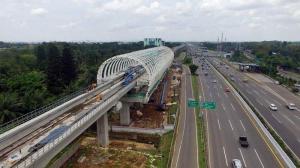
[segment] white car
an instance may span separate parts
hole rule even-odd
[[[288,109],[291,110],[296,110],[296,105],[293,103],[289,103],[287,106]]]
[[[232,163],[233,168],[242,168],[242,164],[240,160],[238,159],[234,159],[233,158]]]
[[[270,104],[270,106],[269,106],[272,111],[277,111],[278,108],[277,107],[275,104]]]

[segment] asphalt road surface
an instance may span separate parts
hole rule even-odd
[[[234,74],[234,82],[241,92],[246,96],[259,112],[275,130],[281,137],[295,154],[300,158],[300,109],[299,111],[300,103],[300,98],[294,95],[288,90],[279,85],[277,85],[273,82],[269,82],[266,80],[259,80],[254,78],[250,78],[247,76],[249,79],[247,83],[243,82],[242,79],[246,77],[245,73],[240,72],[230,67],[227,69],[223,66],[219,66],[219,70],[221,70],[225,75]],[[285,106],[289,103],[294,103],[298,108],[295,110],[290,110]],[[270,110],[269,106],[272,102],[274,104],[278,107],[278,111],[274,111]],[[221,61],[216,59],[212,59],[215,61]]]
[[[255,168],[273,168],[282,167],[267,145],[265,141],[259,133],[254,122],[249,119],[248,114],[237,98],[233,95],[231,89],[229,93],[224,91],[228,87],[222,79],[210,68],[205,68],[202,72],[201,66],[202,62],[199,63],[199,59],[198,58],[193,61],[199,65],[199,81],[202,92],[201,101],[215,101],[218,107],[214,110],[209,110],[203,111],[204,113],[208,131],[208,155],[209,153],[208,163],[211,168],[220,168],[231,167],[232,159],[239,159],[242,163],[244,167]],[[241,147],[238,141],[239,136],[248,136],[249,146],[250,147],[246,148]],[[204,72],[208,72],[208,76],[204,76]],[[212,82],[216,79],[216,83]]]
[[[181,84],[181,94],[180,109],[178,125],[176,138],[174,148],[173,157],[171,165],[172,168],[195,168],[199,167],[198,164],[198,154],[197,139],[196,124],[195,111],[192,109],[187,107],[187,100],[193,97],[190,72],[187,67],[183,67],[183,74]]]

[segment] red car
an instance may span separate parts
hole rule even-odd
[[[227,88],[225,88],[225,92],[230,92],[230,90],[227,86]]]

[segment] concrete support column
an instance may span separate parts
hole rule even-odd
[[[122,107],[120,111],[120,123],[121,125],[125,125],[127,126],[129,125],[131,120],[130,119],[130,108],[129,110],[130,104],[127,102],[122,102]]]
[[[97,125],[97,138],[98,144],[102,146],[103,147],[107,147],[109,144],[109,134],[108,129],[109,129],[107,113],[106,113],[102,116],[96,121]]]

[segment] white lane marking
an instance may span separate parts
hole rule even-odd
[[[296,125],[291,119],[284,114],[281,115],[288,120],[291,124]]]
[[[231,102],[231,106],[234,111],[236,111],[236,110],[232,103]]]
[[[220,97],[220,93],[218,91],[217,94],[218,92],[218,97]]]
[[[300,143],[300,139],[297,139],[298,143]]]
[[[244,163],[244,167],[247,167],[244,157],[240,148],[238,148],[241,155],[242,159]]]
[[[271,102],[266,99],[264,100],[266,101],[268,105],[273,104]]]
[[[300,117],[296,115],[295,116],[296,118],[300,120]]]
[[[273,100],[276,104],[281,106],[282,104],[275,100]]]
[[[258,102],[262,107],[263,105],[261,102],[261,101],[258,100]]]
[[[224,104],[223,103],[221,104],[223,109],[226,111],[226,108]]]
[[[240,122],[245,132],[246,132],[246,130],[241,120],[240,121]]]
[[[247,90],[246,92],[252,95],[252,92]]]
[[[220,131],[221,129],[220,123],[218,118],[218,125]]]
[[[185,91],[184,98],[185,96],[184,103],[184,112],[185,110],[184,118],[184,122],[182,136],[181,142],[179,147],[178,156],[176,161],[175,168],[177,168],[178,163],[180,155],[180,153],[183,141],[185,128],[186,122],[186,89]],[[186,85],[186,75],[185,77],[185,87]]]
[[[279,117],[276,117],[273,113],[272,115],[275,119],[276,120],[280,123],[282,123],[282,121],[277,118]]]
[[[210,91],[210,98],[212,101],[212,93]]]
[[[263,168],[264,168],[264,166],[255,148],[254,150],[259,161],[262,167]]]
[[[232,130],[233,132],[234,129],[230,120],[228,120],[229,123]]]
[[[223,151],[225,159],[225,161],[228,168],[228,163],[226,153],[224,146],[223,147]]]
[[[255,90],[253,90],[254,93],[259,96],[259,93]]]
[[[224,94],[227,99],[228,97],[228,95],[226,93]]]

